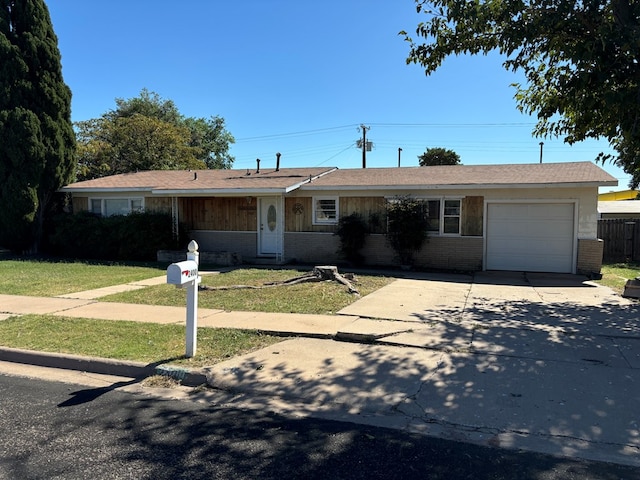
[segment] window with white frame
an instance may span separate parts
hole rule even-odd
[[[313,224],[338,224],[339,206],[339,201],[337,196],[324,196],[320,197],[313,197]]]
[[[421,199],[424,205],[424,211],[428,221],[428,232],[433,234],[456,235],[460,235],[461,203],[461,199],[432,199],[426,198]]]
[[[444,199],[443,216],[443,223],[442,234],[460,234],[461,206],[461,199]]]
[[[95,214],[106,217],[116,215],[127,215],[133,212],[139,212],[143,210],[144,206],[143,198],[139,197],[134,197],[130,198],[91,198],[89,204],[90,211]]]

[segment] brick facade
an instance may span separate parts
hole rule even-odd
[[[211,252],[230,252],[238,254],[243,258],[255,258],[257,249],[257,237],[256,232],[240,232],[218,231],[201,231],[195,230],[190,232],[191,237],[198,243],[200,252],[208,251]]]
[[[483,245],[483,237],[430,237],[429,240],[415,257],[415,265],[420,267],[446,270],[473,271],[482,269]],[[297,233],[287,232],[285,236],[285,259],[305,263],[336,263],[341,260],[339,252],[340,244],[338,236],[328,233]],[[385,236],[380,234],[367,235],[365,245],[361,252],[365,256],[365,265],[398,265],[395,253],[388,245]]]
[[[581,274],[588,275],[592,273],[600,273],[602,264],[604,243],[601,239],[578,239],[578,249],[576,273]]]

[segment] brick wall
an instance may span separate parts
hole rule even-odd
[[[416,263],[422,266],[430,268],[449,270],[470,271],[477,271],[482,270],[483,266],[482,262],[483,258],[483,237],[429,237],[428,241],[416,256]]]
[[[338,262],[340,257],[338,252],[340,245],[339,238],[331,233],[293,232],[287,232],[284,236],[284,254],[285,260],[290,261],[294,260],[298,262],[306,263],[331,264]]]
[[[257,246],[256,232],[239,232],[199,231],[195,230],[190,232],[190,236],[198,243],[200,251],[219,252],[230,252],[239,254],[244,258],[252,258],[256,256]]]
[[[451,270],[474,271],[482,269],[483,244],[483,237],[430,237],[429,241],[415,257],[415,265],[420,267]],[[287,232],[285,236],[285,260],[294,260],[305,263],[336,263],[341,260],[339,252],[340,245],[339,237],[328,233],[300,233]],[[361,252],[365,258],[365,265],[398,265],[395,253],[387,244],[385,236],[380,234],[367,235],[365,246]]]
[[[600,273],[602,264],[604,242],[600,239],[578,239],[578,255],[577,260],[576,273],[588,275],[592,273]]]

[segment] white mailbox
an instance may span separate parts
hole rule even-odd
[[[167,269],[167,284],[182,285],[198,279],[198,266],[196,262],[191,260],[171,264]]]

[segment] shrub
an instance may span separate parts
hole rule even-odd
[[[172,219],[170,214],[150,212],[133,213],[125,216],[100,217],[88,212],[80,212],[76,214],[60,214],[55,219],[53,231],[48,240],[49,253],[71,258],[106,260],[155,261],[157,250],[180,248],[179,240],[174,239],[172,233]]]
[[[338,229],[335,234],[339,236],[341,245],[340,250],[346,259],[356,265],[362,265],[364,262],[364,256],[359,252],[364,246],[368,230],[367,224],[359,213],[353,213],[349,215],[341,217],[338,224]]]
[[[409,196],[399,196],[386,204],[387,224],[387,229],[386,238],[391,247],[396,253],[402,265],[412,265],[415,252],[419,250],[427,240],[428,219],[424,211],[424,202],[414,199]]]

